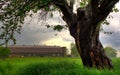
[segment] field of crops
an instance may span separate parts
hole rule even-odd
[[[96,69],[92,69],[84,68],[82,64],[80,59],[78,58],[61,58],[63,57],[59,58],[46,57],[40,58],[41,57],[38,57],[34,58],[9,58],[5,60],[0,60],[0,75],[120,75],[120,58],[116,58],[112,59],[114,64],[114,69],[112,70],[102,70],[100,71]]]

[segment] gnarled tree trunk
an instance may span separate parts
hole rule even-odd
[[[108,67],[109,69],[113,67],[113,66],[110,59],[106,56],[105,52],[101,43],[99,39],[99,33],[100,27],[99,22],[95,23],[97,22],[93,21],[93,18],[87,18],[83,15],[82,15],[83,17],[79,19],[76,20],[78,21],[73,21],[76,23],[71,23],[72,28],[71,26],[70,29],[70,34],[74,37],[77,47],[78,51],[80,55],[84,66],[89,67],[95,67],[100,69],[103,68]],[[77,17],[79,16],[78,14]]]
[[[81,22],[81,19],[77,25],[78,25],[78,26],[76,30],[77,30],[77,37],[75,37],[75,41],[77,46],[78,51],[80,54],[81,58],[83,62],[83,65],[87,67],[96,67],[100,69],[101,68],[106,68],[104,67],[112,68],[113,66],[110,59],[106,56],[105,52],[101,43],[99,39],[99,35],[100,25],[94,25],[93,21],[89,21],[86,19],[82,20]]]
[[[100,23],[105,20],[108,15],[111,11],[114,6],[119,0],[90,0],[90,1],[86,7],[80,8],[77,9],[77,13],[76,15],[73,11],[73,3],[70,4],[70,5],[65,1],[67,0],[53,0],[55,5],[62,11],[63,15],[63,19],[67,24],[68,25],[71,36],[73,36],[75,40],[77,47],[78,51],[80,55],[84,66],[89,67],[95,67],[101,69],[106,67],[110,69],[113,67],[113,66],[110,59],[106,56],[105,52],[101,43],[99,39],[99,33],[100,27]],[[71,1],[72,3],[72,0]]]

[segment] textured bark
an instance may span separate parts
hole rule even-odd
[[[101,69],[105,68],[106,67],[110,69],[113,68],[112,62],[111,61],[106,55],[102,45],[99,39],[99,33],[100,27],[100,23],[105,20],[108,15],[114,6],[119,0],[91,0],[86,7],[82,8],[78,8],[77,10],[77,14],[73,13],[73,7],[69,6],[66,0],[54,0],[54,4],[62,11],[63,15],[63,19],[68,25],[71,36],[73,36],[75,40],[79,54],[80,54],[83,64],[86,67],[95,67]]]
[[[102,44],[100,43],[99,36],[99,32],[100,26],[93,25],[91,22],[91,21],[84,20],[84,21],[79,22],[78,26],[81,25],[82,24],[83,26],[79,28],[80,27],[76,27],[78,28],[76,29],[78,34],[77,33],[77,37],[75,39],[78,51],[79,51],[81,58],[83,62],[83,65],[87,67],[95,67],[101,69],[106,67],[110,69],[113,67],[113,66],[110,59],[106,56],[105,52],[104,52]],[[97,27],[94,27],[95,26]]]

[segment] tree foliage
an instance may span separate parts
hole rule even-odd
[[[78,52],[75,44],[73,43],[71,43],[71,55],[74,57],[80,57],[79,53]]]
[[[117,53],[115,52],[117,52],[114,48],[107,46],[109,47],[105,47],[104,49],[108,57],[116,57]]]
[[[46,6],[49,4],[50,0],[0,0],[0,20],[3,24],[0,28],[0,33],[1,31],[0,38],[0,39],[4,40],[3,43],[0,44],[7,44],[11,39],[14,43],[15,45],[16,41],[16,38],[15,40],[14,34],[19,33],[20,35],[21,31],[21,29],[23,22],[24,24],[24,17],[25,19],[26,15],[30,15],[30,16],[32,15],[28,13],[31,11],[33,11],[35,13],[40,10],[40,9],[44,7],[45,8],[41,10],[47,11],[51,11],[54,10],[54,7],[50,9],[50,7]]]
[[[9,49],[5,47],[0,46],[0,58],[4,59],[4,58],[8,57],[10,53],[10,49]]]

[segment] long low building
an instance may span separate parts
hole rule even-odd
[[[10,46],[6,46],[11,50],[11,52],[10,56],[65,56],[66,54],[66,47],[54,46],[37,46],[33,45],[35,46],[30,45],[32,46],[24,45],[8,45]]]

